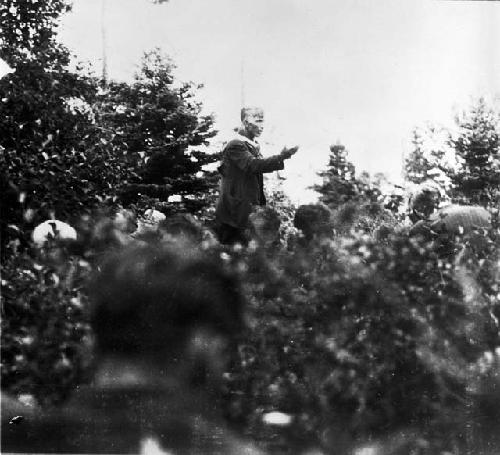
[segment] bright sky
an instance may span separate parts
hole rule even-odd
[[[500,2],[415,0],[172,0],[163,4],[153,4],[150,0],[74,0],[73,12],[64,17],[60,38],[80,59],[92,61],[96,70],[100,72],[102,61],[101,15],[103,1],[109,75],[113,78],[130,80],[144,51],[159,47],[175,61],[179,78],[205,84],[199,96],[208,111],[215,114],[221,137],[239,123],[239,112],[243,96],[246,104],[263,106],[266,114],[266,130],[261,141],[265,155],[276,153],[285,145],[300,144],[299,153],[285,164],[285,187],[295,202],[305,202],[315,196],[304,189],[315,180],[315,172],[324,168],[328,159],[329,145],[339,140],[348,148],[351,158],[359,171],[386,172],[393,181],[400,179],[403,155],[411,149],[409,139],[412,128],[427,121],[449,124],[455,109],[467,105],[473,95],[498,100],[500,96]]]

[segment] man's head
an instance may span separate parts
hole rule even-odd
[[[411,197],[409,203],[411,211],[410,218],[413,222],[415,222],[421,219],[426,219],[438,208],[440,196],[439,190],[430,184],[424,183],[417,189]]]
[[[241,120],[244,128],[250,139],[260,136],[263,130],[264,114],[262,108],[256,107],[244,107],[241,111]]]
[[[93,306],[91,320],[95,335],[99,357],[114,357],[149,360],[154,364],[161,366],[189,355],[190,351],[200,341],[200,334],[205,334],[230,342],[241,329],[243,322],[243,300],[237,280],[225,270],[219,256],[211,256],[183,245],[182,249],[173,247],[152,246],[132,247],[108,257],[101,266],[90,288]]]

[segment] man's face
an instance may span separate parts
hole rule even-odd
[[[252,137],[256,137],[260,136],[263,130],[264,124],[264,116],[263,111],[257,110],[247,112],[243,120],[244,125],[247,131]]]

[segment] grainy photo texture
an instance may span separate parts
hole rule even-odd
[[[267,0],[0,0],[0,71],[1,453],[371,455],[499,455],[500,449],[500,1],[379,0],[335,1]]]

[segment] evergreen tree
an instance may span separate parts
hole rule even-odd
[[[356,198],[358,194],[358,188],[357,181],[355,177],[355,167],[348,159],[348,152],[342,144],[330,145],[330,154],[327,169],[318,173],[323,180],[322,184],[313,185],[313,189],[320,194],[319,200],[333,210],[344,204]]]
[[[497,113],[481,98],[467,111],[456,117],[458,134],[450,136],[450,146],[454,149],[459,160],[459,166],[450,176],[454,186],[452,196],[456,201],[487,206],[496,202],[498,189],[500,182],[499,147],[499,118]]]
[[[373,232],[387,221],[393,222],[394,214],[398,213],[401,200],[397,195],[383,194],[390,186],[394,191],[396,186],[390,185],[386,177],[380,173],[372,177],[368,172],[364,171],[357,175],[354,165],[348,159],[348,152],[343,145],[338,144],[330,146],[330,153],[329,162],[326,170],[318,173],[323,179],[323,183],[311,187],[320,194],[319,200],[333,212],[333,222],[338,233],[346,233],[352,230],[360,230],[366,232]]]
[[[176,84],[172,73],[174,68],[172,63],[156,50],[145,55],[141,69],[132,84],[118,83],[109,84],[102,108],[104,126],[116,132],[116,140],[125,144],[128,155],[138,157],[139,166],[137,178],[127,187],[123,195],[125,204],[132,203],[147,198],[165,211],[173,208],[165,203],[169,195],[177,195],[180,201],[173,210],[186,210],[190,212],[197,212],[211,204],[214,190],[218,179],[214,172],[205,171],[204,166],[217,160],[219,156],[209,153],[206,149],[209,139],[217,133],[213,128],[213,118],[202,114],[201,104],[195,100],[195,86],[191,83]]]
[[[447,194],[451,186],[450,174],[454,165],[451,161],[454,160],[454,153],[449,144],[449,131],[444,128],[428,124],[423,127],[418,127],[413,130],[412,135],[413,150],[404,161],[404,173],[406,181],[418,185],[431,181],[439,188],[443,194]]]
[[[434,167],[425,152],[423,143],[424,141],[422,131],[416,128],[412,131],[412,139],[413,149],[409,156],[405,158],[404,167],[405,179],[410,182],[417,184],[420,184],[429,179],[428,172]]]

